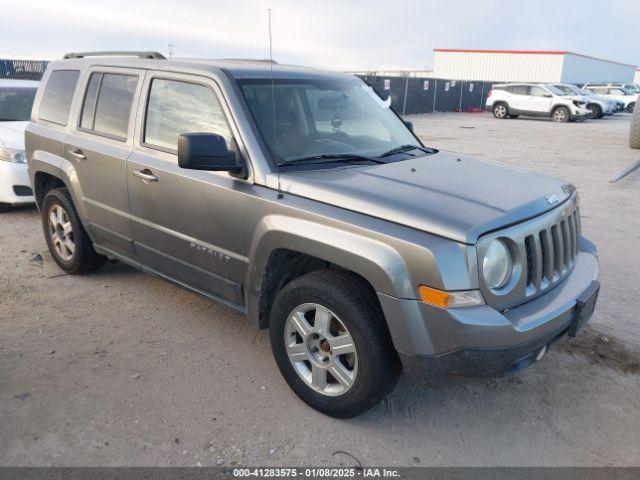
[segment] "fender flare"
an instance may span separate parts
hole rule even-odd
[[[415,296],[415,286],[411,285],[408,269],[401,255],[390,246],[377,240],[326,225],[298,218],[275,214],[264,217],[257,226],[249,249],[249,266],[246,283],[249,295],[259,296],[265,271],[272,252],[279,249],[285,249],[313,256],[354,272],[368,281],[376,292],[403,298],[411,298]]]
[[[75,167],[71,162],[59,156],[40,150],[35,150],[29,162],[29,168],[30,179],[36,195],[36,175],[39,173],[45,173],[57,178],[62,181],[68,190],[81,221],[85,227],[83,218],[87,218],[83,200],[84,197],[81,185],[80,185]]]

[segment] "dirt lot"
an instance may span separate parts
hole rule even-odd
[[[31,254],[44,248],[37,211],[30,208],[14,210],[0,218],[0,465],[289,465],[354,464],[352,456],[368,465],[640,465],[640,329],[638,325],[640,268],[639,172],[616,184],[607,183],[610,177],[639,157],[640,152],[627,149],[628,115],[576,124],[556,124],[541,120],[496,120],[485,114],[437,114],[411,117],[426,144],[557,175],[573,182],[581,192],[584,233],[599,246],[602,265],[602,295],[591,326],[576,340],[565,340],[547,355],[545,361],[512,377],[495,380],[455,380],[434,390],[418,387],[403,378],[392,396],[374,410],[354,420],[335,420],[313,411],[295,397],[280,376],[271,357],[267,334],[255,330],[232,311],[114,262],[91,276],[45,278],[43,269],[28,263]]]

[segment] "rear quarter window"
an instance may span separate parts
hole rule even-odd
[[[77,70],[56,70],[51,73],[47,81],[40,104],[38,118],[43,120],[61,125],[67,125],[70,108],[80,72]]]

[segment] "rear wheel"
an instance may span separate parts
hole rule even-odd
[[[509,114],[507,105],[503,103],[499,103],[495,105],[494,104],[492,111],[495,118],[502,119],[506,119]]]
[[[565,107],[560,106],[555,108],[552,113],[552,120],[555,122],[559,122],[561,123],[568,122],[570,118],[570,114],[569,110]]]
[[[400,372],[399,360],[392,344],[380,307],[374,294],[356,277],[350,274],[332,270],[322,270],[309,273],[292,281],[283,288],[276,297],[270,316],[270,338],[274,358],[286,382],[301,399],[314,408],[328,415],[343,418],[355,416],[371,408],[393,390]]]
[[[0,201],[0,213],[3,213],[8,211],[11,207],[11,205],[6,203],[1,203]]]
[[[590,111],[588,118],[593,119],[598,119],[602,117],[603,116],[603,112],[601,107],[597,104],[588,104],[587,107]]]
[[[94,249],[92,243],[80,221],[72,201],[66,188],[59,188],[48,191],[43,200],[42,211],[42,224],[45,237],[50,253],[57,264],[67,273],[78,274],[86,273],[96,269],[104,263],[105,257],[97,253]]]

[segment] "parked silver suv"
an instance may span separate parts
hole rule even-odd
[[[28,165],[48,247],[59,266],[70,273],[86,273],[98,267],[108,256],[220,302],[241,313],[259,328],[269,328],[273,353],[280,371],[295,393],[313,407],[337,418],[357,415],[376,404],[393,389],[401,368],[431,382],[450,374],[493,376],[516,371],[541,359],[549,346],[566,334],[574,335],[592,315],[599,289],[596,248],[581,235],[578,195],[571,184],[546,176],[426,147],[370,87],[354,76],[262,62],[164,59],[160,54],[143,53],[129,57],[71,54],[48,65],[26,134]]]

